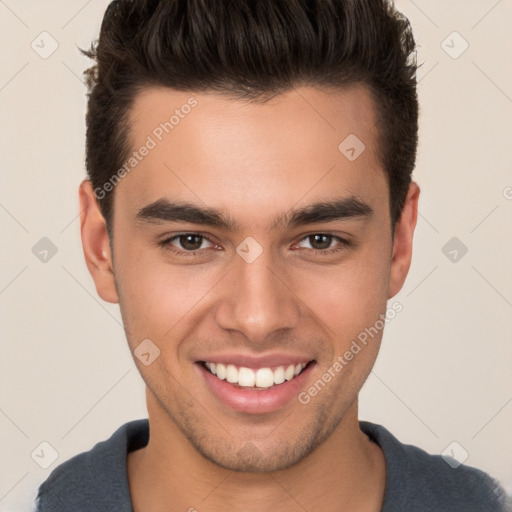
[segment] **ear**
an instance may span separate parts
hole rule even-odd
[[[391,266],[388,287],[388,299],[393,297],[399,292],[403,285],[410,267],[412,254],[413,236],[417,221],[418,203],[420,191],[419,186],[413,181],[409,187],[403,210],[395,228]]]
[[[92,184],[87,178],[79,186],[81,237],[86,264],[95,284],[98,295],[104,300],[111,303],[118,303],[118,297],[115,284],[112,259],[105,219],[102,214],[97,200],[94,194]]]

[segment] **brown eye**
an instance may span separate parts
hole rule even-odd
[[[193,234],[186,234],[184,235],[180,235],[178,239],[179,243],[183,249],[191,251],[200,249],[202,244],[203,238],[202,236]]]
[[[158,243],[165,249],[177,254],[186,255],[195,255],[215,245],[205,236],[198,233],[182,233],[170,237]]]
[[[331,235],[321,234],[315,234],[308,236],[309,240],[312,247],[319,250],[328,249],[331,245],[333,237]]]
[[[345,239],[330,233],[316,233],[305,236],[297,245],[301,248],[314,255],[323,256],[331,255],[336,253],[340,253],[350,247],[351,243]]]

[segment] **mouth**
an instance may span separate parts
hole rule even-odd
[[[256,368],[251,368],[226,362],[210,361],[201,360],[196,362],[208,390],[223,404],[239,412],[252,413],[269,413],[280,409],[288,404],[297,397],[311,375],[316,362],[315,360],[296,361],[274,366],[264,366]]]
[[[258,390],[266,390],[292,380],[300,375],[306,367],[315,361],[285,365],[281,365],[276,367],[266,367],[255,369],[244,367],[239,367],[233,364],[227,364],[203,361],[199,363],[220,380],[225,380],[236,387]]]

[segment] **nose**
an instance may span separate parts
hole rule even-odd
[[[221,328],[230,331],[238,331],[245,335],[253,343],[262,343],[278,331],[295,328],[300,321],[301,313],[300,300],[296,297],[284,272],[280,272],[277,266],[272,264],[270,254],[265,250],[255,261],[248,263],[241,258],[234,263],[235,267],[226,277],[228,281],[224,284],[222,297],[219,301],[216,311],[216,321]]]

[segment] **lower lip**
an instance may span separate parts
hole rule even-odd
[[[289,381],[284,382],[271,388],[263,390],[239,387],[233,385],[225,380],[221,380],[210,372],[200,363],[196,363],[206,383],[210,390],[218,399],[218,400],[232,409],[241,412],[254,414],[271,413],[283,407],[299,394],[300,390],[304,385],[315,363],[311,361],[308,365],[300,374]]]

